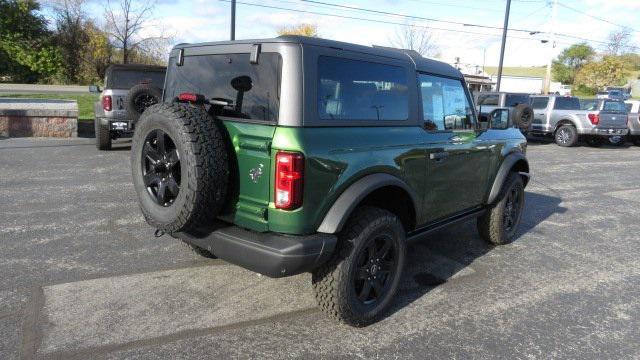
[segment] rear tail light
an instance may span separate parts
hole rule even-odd
[[[112,109],[112,97],[109,95],[107,95],[102,97],[102,106],[104,111],[111,111]]]
[[[599,114],[590,113],[589,115],[588,113],[588,118],[593,125],[598,125],[600,120],[599,115]]]
[[[283,152],[281,151],[276,154],[275,177],[275,188],[274,197],[275,207],[279,209],[290,210],[298,208],[302,205],[304,174],[304,157],[301,153]]]
[[[205,102],[205,98],[204,95],[193,93],[189,93],[185,92],[178,95],[177,100],[177,101],[182,102],[187,102],[192,103],[201,104]]]

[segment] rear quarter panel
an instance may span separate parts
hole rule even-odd
[[[277,128],[273,139],[272,162],[278,150],[295,151],[301,152],[305,155],[304,196],[302,208],[292,211],[276,210],[272,198],[269,207],[269,230],[282,233],[303,234],[314,233],[331,206],[342,192],[359,179],[372,173],[388,173],[404,181],[422,198],[423,189],[421,185],[426,171],[425,156],[417,144],[419,134],[422,130],[415,126],[401,126],[397,127],[359,127]],[[272,169],[271,178],[275,176]]]

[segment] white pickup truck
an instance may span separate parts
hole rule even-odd
[[[626,136],[628,132],[627,124],[628,116],[624,102],[618,100],[604,99],[599,99],[592,111],[581,110],[580,101],[577,97],[566,97],[554,95],[547,96],[531,96],[531,103],[534,113],[534,118],[529,130],[531,135],[540,135],[553,136],[559,146],[568,147],[576,145],[580,138],[586,141],[589,145],[598,146],[612,136]]]

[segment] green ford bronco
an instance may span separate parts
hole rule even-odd
[[[424,58],[411,51],[358,45],[313,38],[286,36],[273,39],[177,45],[170,54],[162,102],[144,111],[135,130],[131,159],[133,179],[143,214],[152,227],[175,236],[199,250],[270,277],[283,277],[310,271],[318,305],[333,318],[358,327],[376,321],[393,300],[406,262],[407,242],[454,223],[476,218],[480,235],[492,244],[505,244],[515,237],[524,205],[524,190],[529,178],[525,137],[511,124],[508,109],[495,109],[486,122],[480,124],[461,72],[446,64]]]

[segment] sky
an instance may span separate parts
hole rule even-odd
[[[498,65],[502,29],[506,0],[463,1],[459,0],[316,0],[325,3],[344,5],[355,9],[341,8],[298,0],[237,0],[236,39],[273,38],[281,26],[308,23],[317,25],[320,37],[366,45],[390,46],[403,23],[427,28],[439,49],[441,60],[451,63],[458,57],[461,64],[469,68]],[[600,51],[605,40],[610,32],[624,26],[637,30],[632,33],[634,44],[640,46],[640,0],[558,0],[556,25],[552,26],[552,11],[551,0],[512,0],[509,28],[528,31],[509,31],[505,55],[505,66],[545,66],[550,54],[555,56],[572,43],[580,42],[580,38],[595,40],[590,44]],[[153,12],[156,21],[143,31],[152,35],[161,28],[174,35],[175,43],[187,42],[191,43],[228,40],[230,24],[230,3],[226,0],[159,0]],[[87,9],[88,15],[98,21],[104,18],[103,2],[90,1]],[[357,9],[366,9],[433,19],[427,20],[367,12]],[[558,36],[553,49],[551,40],[549,33],[553,28],[557,33],[574,37]],[[492,29],[462,25],[476,24],[498,28]],[[368,19],[369,21],[336,17],[331,15]],[[542,32],[531,35],[528,30]],[[273,7],[267,8],[248,4],[253,4]]]

